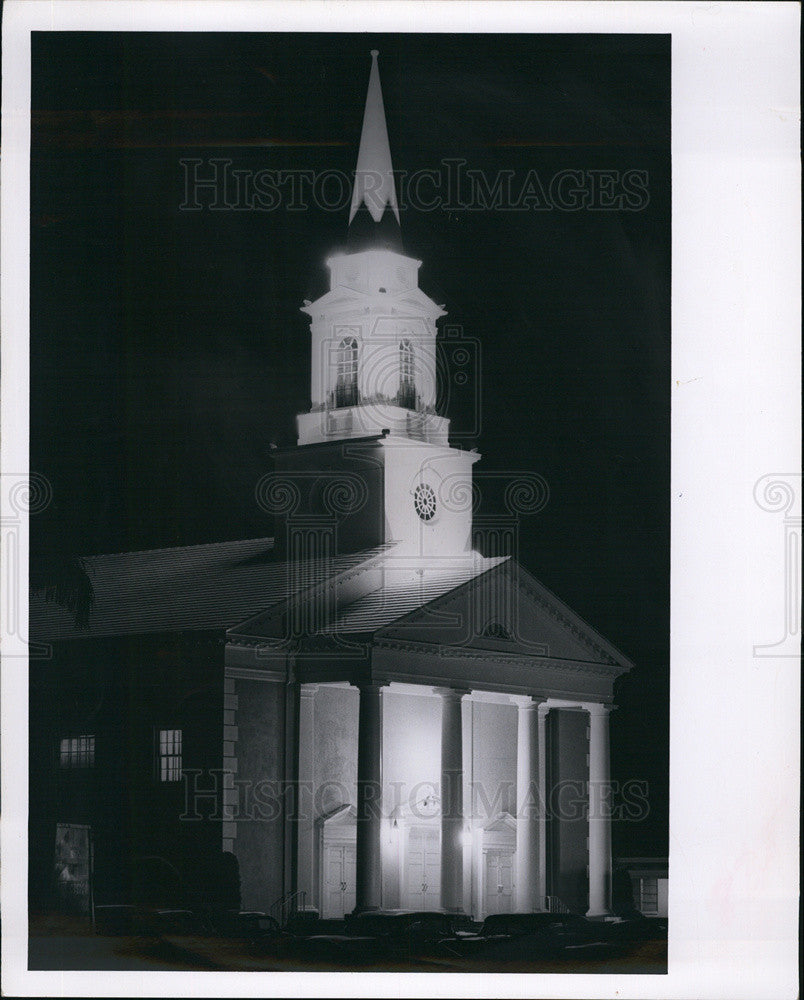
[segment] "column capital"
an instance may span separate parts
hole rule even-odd
[[[540,708],[545,703],[546,699],[534,696],[526,695],[509,695],[510,701],[521,710],[531,710]]]
[[[364,682],[353,682],[349,684],[349,687],[353,688],[362,694],[364,692],[368,694],[375,693],[381,693],[388,685],[384,683],[369,681]]]
[[[470,689],[466,688],[444,687],[432,687],[433,693],[440,696],[445,700],[450,700],[461,701],[463,697],[471,693]]]
[[[304,684],[300,685],[300,698],[313,697],[319,689],[319,685],[315,683],[308,684]]]
[[[615,710],[618,706],[613,704],[595,703],[589,703],[583,706],[588,712],[590,716],[595,715],[601,716],[610,714],[611,711]]]

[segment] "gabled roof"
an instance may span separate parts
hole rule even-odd
[[[532,599],[536,601],[552,620],[571,633],[589,647],[595,655],[609,658],[611,662],[619,665],[628,671],[634,669],[634,663],[617,647],[607,639],[520,564],[511,562],[520,584]]]
[[[426,605],[503,562],[506,558],[486,558],[471,550],[454,557],[418,557],[406,554],[392,543],[386,546],[362,552],[360,561],[340,567],[325,579],[312,580],[307,588],[297,590],[284,600],[248,619],[244,618],[228,632],[231,639],[252,643],[275,638],[275,625],[284,613],[307,604],[317,609],[309,620],[324,623],[307,634],[363,633],[372,632]]]
[[[401,645],[408,649],[454,648],[464,656],[557,664],[598,665],[604,674],[614,676],[633,667],[630,660],[510,557],[484,557],[474,550],[455,556],[413,557],[394,545],[386,549],[363,553],[363,560],[305,588],[229,630],[228,635],[234,643],[249,645],[273,644],[279,638],[286,614],[293,613],[294,621],[307,623],[306,636],[374,636],[373,643],[384,648]],[[502,638],[486,634],[483,628],[487,615],[504,623],[510,635]]]
[[[394,566],[393,555],[385,561],[382,586],[339,608],[332,626],[320,630],[325,633],[360,633],[373,632],[419,609],[472,580],[505,561],[507,557],[485,558],[474,553],[473,558],[435,566],[412,569]]]
[[[276,559],[272,537],[231,542],[88,557],[82,560],[93,583],[95,597],[87,629],[76,628],[72,613],[34,593],[30,598],[29,637],[33,643],[164,632],[226,630],[236,641],[259,642],[274,635],[271,626],[291,607],[317,601],[324,614],[324,624],[315,630],[318,635],[371,633],[382,646],[394,641],[451,643],[457,633],[461,647],[467,644],[460,623],[472,615],[462,606],[484,590],[491,593],[510,577],[517,591],[528,598],[526,630],[534,631],[535,645],[520,648],[521,642],[474,639],[469,646],[490,646],[496,658],[521,655],[601,662],[631,670],[631,661],[509,557],[486,558],[473,551],[450,557],[413,557],[391,544],[346,555],[291,563]]]
[[[499,658],[524,655],[552,661],[596,663],[628,671],[635,665],[625,655],[517,562],[511,558],[489,561],[489,572],[474,575],[462,586],[433,597],[426,609],[402,613],[378,629],[375,641],[385,645],[397,641],[444,646],[457,645],[477,650],[494,651]],[[511,635],[507,638],[485,634],[484,625],[492,622],[502,624]],[[465,623],[483,628],[483,633],[467,635]],[[455,618],[461,624],[450,626],[449,617]],[[479,614],[488,617],[488,621],[476,620]]]
[[[76,628],[71,612],[37,594],[30,595],[29,632],[30,641],[50,642],[81,638],[170,631],[226,629],[323,580],[356,565],[382,549],[361,552],[328,560],[309,560],[294,565],[292,574],[288,563],[275,559],[273,538],[264,538],[88,557],[82,560],[93,584],[95,599],[89,615],[89,629]]]

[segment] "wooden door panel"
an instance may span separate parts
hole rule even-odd
[[[503,887],[503,893],[509,895],[512,893],[512,870],[511,857],[501,856],[498,870],[498,878],[499,882]]]
[[[349,913],[355,908],[356,900],[356,848],[352,846],[348,845],[344,848],[343,861],[343,880],[345,885],[345,889],[343,895],[343,908],[344,914]]]
[[[331,845],[326,848],[325,870],[326,874],[325,897],[325,910],[323,917],[331,919],[341,919],[344,915],[344,902],[345,868],[344,847],[339,845]]]
[[[484,887],[485,891],[484,912],[488,914],[511,912],[513,900],[512,861],[512,855],[509,851],[491,850],[485,853]]]
[[[414,828],[408,830],[405,861],[406,904],[408,908],[418,910],[437,910],[440,904],[440,831],[436,828]]]

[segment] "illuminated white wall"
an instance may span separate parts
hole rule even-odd
[[[385,459],[385,505],[388,539],[400,542],[410,554],[433,556],[459,555],[471,549],[472,518],[471,499],[472,464],[481,457],[476,453],[412,442],[404,439],[389,437],[382,442]],[[420,518],[414,505],[415,488],[421,484],[429,485],[435,494],[437,511],[431,520],[425,521]]]
[[[404,906],[404,876],[400,884],[400,865],[404,866],[405,825],[429,823],[431,815],[421,802],[431,792],[438,792],[440,780],[440,748],[441,698],[422,689],[422,694],[408,694],[389,688],[383,694],[383,812],[387,818],[383,832],[383,906]],[[465,698],[463,705],[463,744],[465,840],[464,869],[464,910],[478,915],[481,905],[483,826],[501,811],[515,811],[517,709],[512,705],[475,702]],[[437,806],[433,819],[438,820]]]
[[[335,385],[337,349],[343,339],[355,338],[359,353],[359,386],[361,397],[370,400],[378,397],[395,398],[399,385],[399,342],[406,338],[413,345],[416,358],[415,384],[422,406],[433,407],[436,401],[436,319],[445,313],[417,287],[418,261],[390,251],[371,250],[360,253],[332,258],[328,263],[331,279],[330,290],[316,301],[305,305],[303,309],[311,318],[311,400],[313,408],[325,406]]]

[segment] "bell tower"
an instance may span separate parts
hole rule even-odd
[[[418,287],[420,261],[404,253],[376,50],[373,52],[345,251],[329,258],[330,289],[314,302],[306,301],[302,309],[311,319],[311,409],[297,416],[298,446],[282,454],[280,464],[290,473],[305,453],[338,450],[351,470],[357,452],[370,453],[379,473],[370,476],[373,502],[366,505],[381,522],[358,526],[356,511],[351,517],[355,548],[394,541],[413,556],[459,555],[471,550],[471,466],[481,456],[448,445],[449,420],[437,413],[437,320],[447,313]]]

